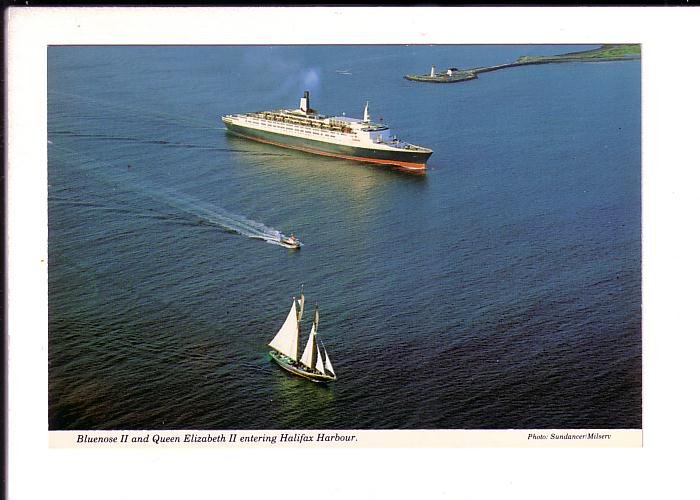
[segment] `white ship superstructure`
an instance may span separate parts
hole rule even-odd
[[[395,165],[414,170],[423,170],[432,150],[407,143],[397,138],[388,127],[381,123],[374,123],[370,119],[368,102],[365,106],[363,119],[352,118],[343,116],[326,116],[316,113],[309,105],[309,95],[307,90],[301,99],[299,108],[244,113],[223,116],[222,120],[230,131],[238,135],[258,141],[318,154],[356,160]]]

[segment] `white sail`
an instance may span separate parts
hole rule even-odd
[[[309,368],[313,369],[313,356],[315,344],[315,337],[316,333],[315,324],[314,322],[311,329],[310,335],[300,361]]]
[[[325,362],[325,366],[326,370],[330,372],[331,374],[335,375],[335,373],[329,357],[325,347],[324,348]]]
[[[304,303],[305,301],[304,296],[302,291],[298,300],[298,305],[299,309],[298,320],[300,322],[302,318],[304,307]]]
[[[316,349],[316,355],[317,353],[315,368],[321,373],[325,375],[324,367],[321,355],[320,356],[320,351],[317,344]]]
[[[298,326],[296,308],[296,303],[293,301],[290,311],[284,323],[276,335],[268,345],[272,347],[281,353],[286,355],[295,360],[297,359],[298,330]]]

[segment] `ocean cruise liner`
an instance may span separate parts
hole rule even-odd
[[[388,127],[380,123],[371,122],[367,102],[362,120],[343,116],[322,116],[309,106],[309,92],[305,91],[298,108],[225,115],[221,118],[228,130],[236,135],[257,141],[316,154],[360,161],[399,166],[412,171],[424,171],[432,150],[424,147],[407,143],[396,138]]]

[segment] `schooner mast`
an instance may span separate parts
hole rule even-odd
[[[314,315],[308,339],[301,357],[298,357],[298,349],[300,325],[303,314],[305,301],[302,288],[299,298],[293,297],[291,308],[284,323],[276,335],[268,345],[275,350],[270,352],[270,356],[284,369],[302,377],[317,381],[336,381],[336,375],[325,347],[321,341],[317,338],[318,334],[319,317],[318,306],[314,307]]]

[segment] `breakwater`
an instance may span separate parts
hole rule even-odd
[[[622,53],[619,49],[624,46],[604,46],[600,48],[590,51],[550,56],[522,56],[513,62],[495,65],[460,69],[456,68],[451,68],[445,71],[422,75],[404,75],[405,79],[413,81],[436,83],[452,83],[477,79],[479,74],[503,69],[529,65],[577,62],[603,62],[629,60],[636,60],[640,58],[640,53]]]

